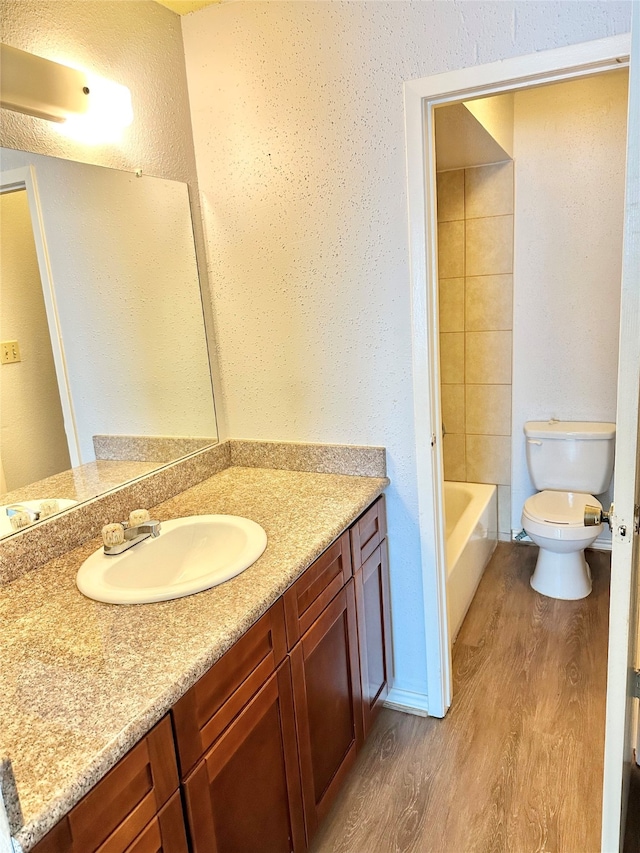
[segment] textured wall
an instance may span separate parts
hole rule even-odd
[[[630,4],[623,2],[506,2],[249,2],[221,4],[182,19],[199,180],[205,207],[209,257],[219,348],[222,392],[219,396],[232,438],[281,439],[382,444],[388,447],[393,614],[398,686],[408,690],[425,691],[424,637],[415,468],[403,100],[403,80],[629,31]]]
[[[21,362],[0,366],[0,452],[6,483],[6,492],[70,468],[70,462],[36,253],[26,191],[0,194],[0,340],[17,340],[20,348]]]
[[[624,190],[627,94],[627,72],[621,72],[515,94],[514,144],[516,164],[516,200],[515,223],[513,425],[512,474],[512,528],[519,529],[523,501],[534,491],[527,472],[523,427],[524,421],[545,419],[615,421]]]
[[[150,0],[18,0],[0,0],[3,43],[58,61],[67,61],[129,87],[133,100],[134,122],[124,131],[121,144],[88,146],[61,136],[53,123],[3,109],[0,133],[0,144],[4,146],[132,171],[141,166],[145,173],[185,181],[195,179],[195,170],[179,16]]]

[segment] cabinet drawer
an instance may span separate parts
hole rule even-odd
[[[289,650],[293,647],[350,578],[352,574],[348,530],[320,556],[284,594],[284,599],[287,639]]]
[[[172,710],[181,775],[183,779],[197,762],[271,675],[286,655],[286,646],[283,605],[280,598],[261,619],[246,632],[176,704]]]
[[[378,499],[355,523],[351,528],[351,541],[353,564],[354,571],[364,564],[385,537],[387,532],[385,498],[382,494]]]
[[[33,849],[38,853],[123,853],[178,788],[179,783],[170,720],[168,715],[120,761]]]
[[[186,837],[180,793],[176,792],[158,814],[127,849],[125,853],[188,853],[188,847]]]

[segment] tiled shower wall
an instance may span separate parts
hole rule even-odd
[[[443,448],[445,480],[498,484],[499,532],[506,538],[510,532],[511,377],[512,351],[513,241],[513,161],[498,164],[438,173],[438,245],[442,413],[445,432]]]

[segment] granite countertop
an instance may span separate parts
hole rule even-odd
[[[101,543],[94,539],[0,589],[0,621],[2,625],[0,713],[0,755],[11,758],[23,818],[11,830],[25,851],[30,849],[175,703],[348,525],[385,489],[388,479],[237,467],[229,468],[156,507],[151,514],[161,520],[201,513],[241,514],[262,524],[268,535],[268,547],[260,559],[243,574],[214,589],[177,600],[147,605],[119,606],[94,602],[79,594],[74,579],[79,566]]]

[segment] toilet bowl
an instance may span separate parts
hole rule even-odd
[[[589,527],[584,526],[585,505],[602,508],[597,499],[591,494],[545,490],[528,498],[525,502],[522,514],[522,526],[532,540],[540,549],[535,569],[530,581],[531,587],[538,592],[550,597],[568,600],[576,600],[588,596],[592,588],[591,573],[583,551],[595,541],[602,531],[602,524]]]
[[[530,582],[533,589],[549,597],[572,600],[588,597],[592,587],[590,570],[583,551],[602,533],[603,525],[585,526],[585,506],[603,508],[593,494],[601,495],[607,490],[613,473],[615,436],[615,424],[603,422],[574,422],[552,419],[546,422],[532,421],[524,423],[527,465],[533,486],[539,491],[524,502],[521,523],[525,531],[539,548],[538,560]]]

